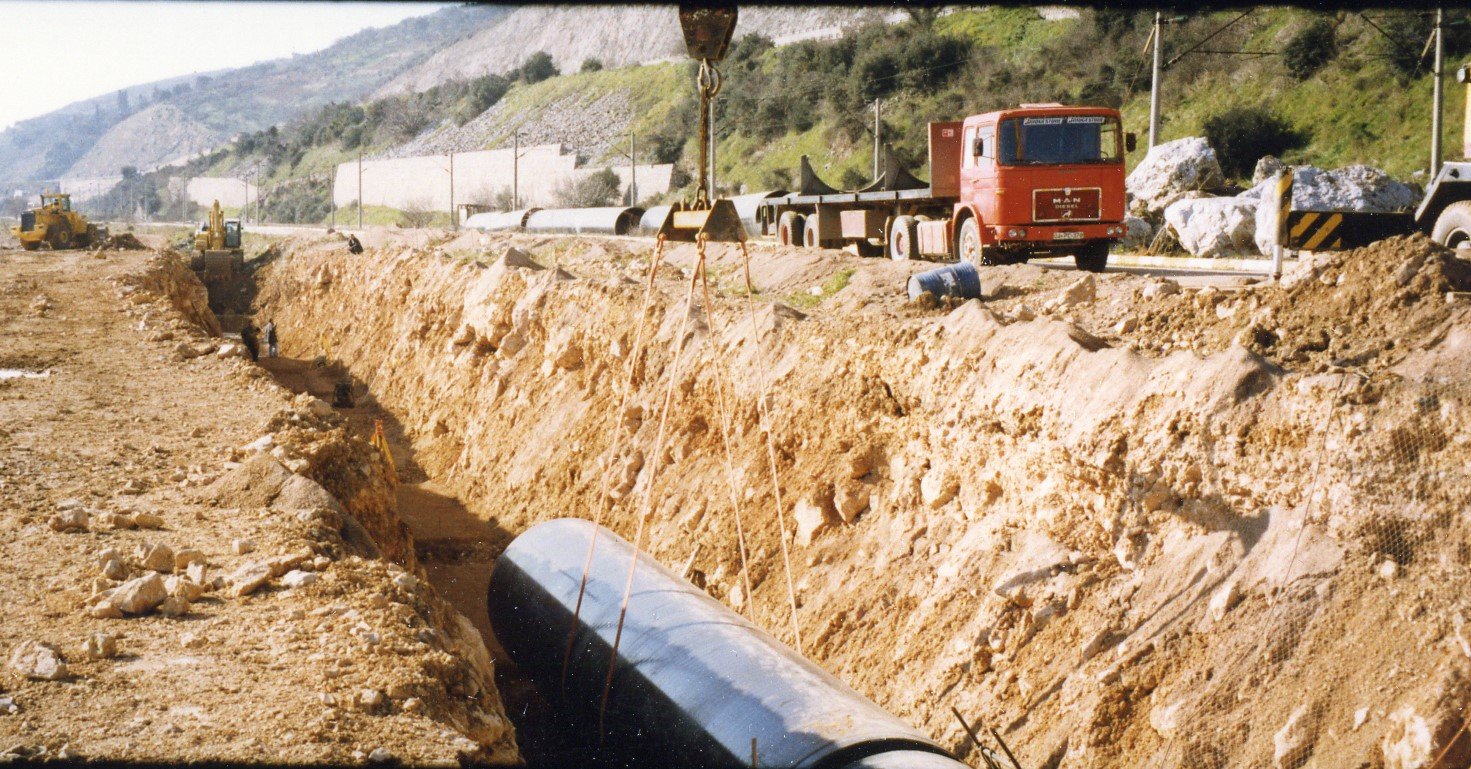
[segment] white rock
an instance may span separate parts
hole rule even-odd
[[[90,660],[110,659],[117,655],[117,640],[115,636],[105,633],[93,633],[88,635],[83,644],[83,655]]]
[[[1179,729],[1183,702],[1176,702],[1158,705],[1149,710],[1149,723],[1152,729],[1163,738],[1169,739]]]
[[[208,644],[208,639],[202,635],[190,632],[186,632],[180,635],[180,644],[185,648],[200,648]]]
[[[319,578],[317,574],[310,572],[299,570],[292,570],[284,575],[281,579],[282,585],[291,589],[295,589],[307,586],[316,582]]]
[[[127,614],[139,615],[152,611],[168,598],[168,592],[162,577],[156,572],[125,582],[108,596],[108,600],[119,610]]]
[[[330,416],[335,413],[333,409],[329,404],[322,400],[317,398],[312,398],[306,405],[307,411],[313,416],[319,418],[325,418]]]
[[[394,754],[383,748],[376,748],[367,755],[367,760],[372,763],[389,763],[396,760]]]
[[[796,524],[796,541],[798,545],[805,547],[811,544],[815,536],[830,526],[831,522],[827,512],[818,501],[810,499],[804,499],[795,506],[793,513]]]
[[[934,467],[921,479],[920,488],[922,501],[931,508],[939,508],[951,500],[958,494],[959,485],[943,468]]]
[[[1234,579],[1217,590],[1210,599],[1207,609],[1208,614],[1213,622],[1219,622],[1239,601],[1241,597],[1238,584]]]
[[[1392,580],[1397,576],[1398,570],[1398,564],[1393,559],[1387,558],[1381,562],[1377,568],[1377,573],[1380,578],[1387,580]]]
[[[162,529],[164,525],[163,518],[153,513],[139,512],[131,516],[133,524],[136,528],[153,530]]]
[[[128,575],[128,568],[122,560],[117,558],[113,558],[108,560],[102,567],[102,574],[108,579],[117,581],[121,581],[126,579]]]
[[[10,667],[12,671],[28,679],[54,681],[67,677],[68,669],[55,647],[49,644],[27,639],[16,647],[10,659]]]
[[[1215,151],[1203,137],[1189,137],[1156,145],[1127,177],[1126,187],[1148,213],[1157,214],[1189,192],[1213,190],[1224,186],[1224,180]]]
[[[188,613],[190,606],[190,602],[182,597],[170,595],[158,606],[158,612],[164,616],[169,617],[177,617]]]
[[[395,586],[405,590],[411,591],[416,589],[419,583],[418,579],[412,575],[404,573],[393,577],[392,582]]]
[[[1181,199],[1167,207],[1164,212],[1165,220],[1175,231],[1182,246],[1194,256],[1209,258],[1244,255],[1256,256],[1257,200],[1229,197]]]
[[[358,708],[366,712],[376,712],[386,705],[387,699],[381,691],[374,689],[364,689],[359,692],[355,698],[355,702]]]
[[[1354,712],[1353,719],[1353,730],[1357,730],[1366,722],[1369,712],[1369,708],[1366,706],[1358,709]]]
[[[1277,769],[1295,769],[1303,764],[1312,752],[1315,721],[1308,705],[1304,704],[1294,710],[1282,728],[1274,734],[1274,745],[1273,760]]]
[[[861,484],[842,484],[834,495],[834,507],[840,518],[845,523],[851,523],[870,505],[871,494],[868,488]]]
[[[253,540],[240,538],[232,540],[231,547],[233,553],[237,555],[243,555],[255,551],[255,544]]]
[[[1096,282],[1091,274],[1087,274],[1075,281],[1066,288],[1060,296],[1061,304],[1069,307],[1092,302],[1096,300]]]
[[[174,569],[181,572],[186,571],[188,567],[196,563],[203,564],[207,561],[202,551],[194,549],[181,549],[174,554]]]
[[[1124,221],[1125,233],[1119,244],[1121,248],[1131,252],[1138,251],[1148,247],[1152,242],[1155,232],[1154,228],[1149,222],[1142,218],[1134,216],[1126,216]]]
[[[268,452],[275,447],[274,435],[267,434],[242,447],[242,452],[248,454]]]
[[[249,595],[265,585],[275,576],[269,564],[257,562],[245,565],[238,569],[225,580],[231,587],[230,594],[238,598]]]
[[[200,583],[182,576],[175,575],[166,579],[165,584],[170,596],[179,598],[187,602],[197,601],[204,593],[204,586]]]
[[[1161,280],[1153,281],[1144,287],[1142,291],[1142,296],[1147,299],[1179,294],[1181,290],[1180,284],[1174,280],[1166,278]]]
[[[145,569],[165,573],[171,573],[174,568],[175,560],[173,550],[164,543],[144,544],[139,548],[138,557],[138,563]]]
[[[57,513],[49,518],[48,525],[54,532],[86,531],[88,527],[89,517],[86,511],[81,509],[68,509]]]

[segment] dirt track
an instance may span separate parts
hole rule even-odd
[[[0,635],[0,747],[8,757],[172,761],[350,762],[378,751],[415,763],[457,762],[462,755],[496,762],[516,759],[515,746],[492,685],[488,658],[475,662],[478,635],[460,625],[444,602],[408,571],[377,558],[363,528],[385,531],[390,488],[371,474],[349,482],[331,468],[373,460],[372,450],[339,429],[338,418],[274,385],[263,371],[207,332],[212,323],[201,288],[184,266],[142,251],[112,251],[97,259],[87,252],[0,254],[0,368],[44,373],[43,377],[0,378],[0,604],[5,607]],[[191,595],[179,617],[145,609],[139,616],[91,616],[96,593],[161,570],[176,595]],[[360,524],[343,528],[341,513],[258,496],[272,476],[313,492],[313,506],[338,506]],[[28,678],[16,655],[29,641],[50,645],[66,669]],[[274,469],[244,487],[242,472],[281,467],[275,459],[240,449],[266,434],[304,476]],[[237,569],[279,557],[283,573],[247,595],[238,595]],[[145,559],[141,550],[161,542],[179,556],[194,549],[204,570],[185,576],[182,561]],[[60,515],[81,514],[81,526],[59,531],[53,522]],[[100,633],[111,641],[89,656],[84,642]],[[316,476],[340,496],[334,501],[305,477]],[[396,543],[380,536],[385,553]]]

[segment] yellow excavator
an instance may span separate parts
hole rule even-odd
[[[44,244],[55,250],[74,248],[84,248],[102,241],[107,235],[106,231],[89,222],[83,215],[73,210],[70,193],[42,193],[40,207],[22,213],[20,224],[12,227],[12,233],[26,250],[37,250]]]
[[[201,225],[194,238],[195,254],[191,261],[191,267],[206,284],[213,281],[228,281],[243,271],[244,263],[242,241],[243,234],[240,219],[225,219],[220,203],[216,200],[209,212],[208,220]]]

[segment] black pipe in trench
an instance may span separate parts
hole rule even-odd
[[[962,769],[963,765],[925,735],[896,718],[647,556],[639,552],[628,611],[608,701],[604,735],[599,743],[598,718],[608,663],[633,547],[610,530],[600,528],[563,688],[563,660],[593,523],[577,519],[559,519],[538,524],[517,537],[499,558],[491,579],[488,600],[490,623],[501,645],[568,721],[558,726],[579,735],[600,764],[610,766],[677,766],[750,767],[752,738],[756,740],[759,766],[817,769]]]

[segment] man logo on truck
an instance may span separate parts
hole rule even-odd
[[[1039,255],[1072,255],[1080,270],[1103,271],[1110,246],[1125,234],[1124,152],[1133,150],[1134,136],[1122,132],[1120,114],[1111,108],[1029,105],[972,116],[964,120],[929,124],[931,182],[925,183],[898,169],[890,169],[870,186],[855,192],[836,192],[803,168],[804,190],[763,202],[756,218],[764,234],[777,234],[784,244],[837,248],[853,242],[860,251],[883,250],[892,258],[950,257],[987,265],[1017,262]]]

